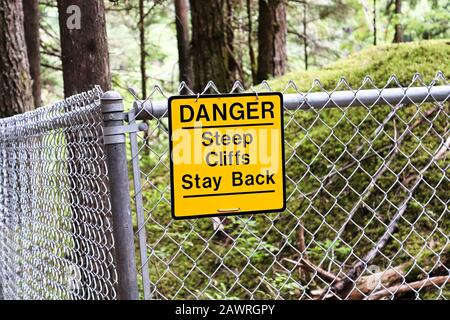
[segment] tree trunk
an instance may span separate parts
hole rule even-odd
[[[61,49],[63,69],[64,91],[66,97],[91,89],[93,86],[98,85],[105,91],[110,89],[110,81],[111,81],[105,19],[105,9],[103,0],[98,1],[94,0],[58,0],[59,22],[60,27]],[[81,18],[80,29],[74,28],[70,23],[76,13],[70,9],[75,6],[80,7]]]
[[[284,0],[259,0],[259,16],[258,39],[259,48],[258,49],[258,70],[257,74],[258,82],[261,82],[271,76],[277,76],[282,75],[285,73],[287,61],[286,44],[287,25],[286,20],[286,9]]]
[[[250,64],[252,79],[252,84],[256,83],[257,79],[257,66],[255,58],[255,54],[253,44],[253,34],[252,15],[251,0],[246,0],[247,15],[248,23],[248,37],[247,41],[248,41],[249,52]]]
[[[140,51],[140,60],[141,82],[141,90],[142,100],[147,98],[147,82],[146,59],[146,40],[144,14],[144,0],[139,0],[139,24],[138,29],[139,27]]]
[[[39,33],[40,27],[39,23],[40,19],[39,5],[38,0],[23,0],[23,9],[26,20],[24,24],[25,37],[28,56],[30,73],[32,81],[32,87],[34,102],[34,106],[37,107],[41,106],[41,87],[40,64],[40,37]]]
[[[229,81],[230,77],[229,62],[230,56],[227,47],[226,31],[224,11],[224,0],[210,0],[206,5],[204,0],[190,0],[191,10],[192,34],[192,50],[194,78],[194,91],[201,92],[208,81],[213,80],[220,92],[225,92],[230,90],[230,85]]]
[[[94,259],[93,255],[97,254],[105,257],[109,255],[111,243],[99,249],[92,245],[99,242],[97,230],[103,226],[112,225],[110,216],[100,214],[98,205],[87,195],[96,193],[99,185],[108,184],[104,177],[92,172],[86,162],[97,152],[88,147],[96,144],[91,140],[96,138],[79,132],[78,126],[71,126],[65,130],[67,145],[67,166],[68,183],[71,191],[70,204],[72,216],[72,230],[73,252],[65,258],[70,261],[80,275],[79,285],[73,289],[72,299],[98,299],[103,298],[98,292],[93,290],[91,283],[93,275],[99,272],[108,272],[100,259]],[[103,0],[58,0],[58,5],[63,69],[64,91],[66,97],[92,89],[93,86],[98,85],[105,91],[110,89],[110,72],[105,20],[105,10]],[[76,22],[78,12],[82,21]],[[100,251],[94,254],[94,250]],[[106,221],[101,221],[102,217]]]
[[[228,66],[229,72],[229,78],[228,83],[232,83],[237,80],[239,80],[244,84],[244,73],[241,66],[241,62],[236,58],[235,46],[234,44],[235,40],[234,27],[234,22],[233,20],[234,16],[234,12],[236,4],[236,0],[226,0],[225,7],[226,5],[226,17],[225,21],[226,33],[226,46],[229,58],[229,62]]]
[[[308,51],[307,24],[307,13],[308,9],[307,5],[307,1],[305,0],[303,4],[304,11],[303,14],[303,30],[304,50],[304,58],[305,70],[308,70]]]
[[[373,45],[376,46],[377,44],[377,11],[376,13],[377,4],[376,0],[373,0]]]
[[[0,97],[0,117],[6,117],[32,110],[33,108],[33,100],[31,78],[29,71],[29,64],[26,49],[24,30],[23,6],[21,1],[0,0]]]
[[[395,26],[394,43],[399,43],[403,42],[403,30],[402,26],[398,21]],[[402,1],[400,0],[396,0],[395,3],[395,9],[396,19],[399,19],[402,12]]]
[[[192,87],[192,70],[191,59],[190,46],[189,23],[189,0],[175,0],[175,13],[176,17],[175,20],[176,24],[177,40],[178,47],[179,65],[179,81],[182,82],[184,81],[188,87]]]
[[[146,45],[146,38],[145,15],[146,17],[145,10],[145,0],[139,0],[139,21],[138,25],[140,44],[139,42],[140,50],[140,62],[141,84],[141,98],[144,100],[148,98],[147,93],[147,82],[148,78],[147,73],[147,67],[146,60],[147,56]],[[144,138],[145,146],[148,147],[149,140],[150,136],[148,131],[144,131]]]

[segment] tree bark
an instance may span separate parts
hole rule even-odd
[[[252,78],[252,83],[256,83],[257,79],[257,66],[253,44],[253,34],[252,15],[251,0],[246,0],[247,17],[248,21],[248,37],[247,39],[249,50],[250,65]]]
[[[286,9],[284,0],[259,0],[259,16],[258,39],[258,69],[257,76],[258,82],[265,80],[269,77],[282,75],[285,73],[287,61],[286,44],[287,25],[286,20]]]
[[[399,43],[403,42],[403,30],[402,26],[398,21],[395,26],[394,43]],[[395,14],[398,16],[395,18],[399,19],[402,12],[402,1],[400,0],[395,0]]]
[[[32,87],[34,102],[34,106],[37,107],[41,106],[41,93],[40,52],[40,34],[39,36],[40,27],[39,23],[40,19],[39,5],[38,0],[23,0],[23,9],[26,20],[24,24],[25,37],[28,57],[30,73],[32,81]]]
[[[205,1],[197,0],[190,0],[191,10],[192,38],[192,50],[194,78],[194,91],[201,92],[208,81],[212,80],[220,92],[225,92],[230,90],[230,75],[229,64],[230,56],[227,47],[224,0],[210,0],[206,5]]]
[[[176,17],[175,20],[176,24],[177,40],[178,49],[179,65],[179,81],[182,82],[184,81],[188,87],[192,87],[192,69],[191,60],[190,45],[189,22],[189,9],[190,9],[188,0],[175,0],[175,13]]]
[[[373,45],[376,46],[377,44],[377,14],[376,7],[377,9],[377,4],[376,0],[373,0]]]
[[[308,47],[307,26],[308,22],[307,21],[307,17],[308,5],[306,0],[304,0],[303,7],[303,22],[302,20],[303,26],[303,31],[304,51],[304,58],[305,70],[308,70]]]
[[[104,250],[101,255],[108,256],[110,250],[108,245],[101,248],[95,248],[92,243],[99,243],[98,234],[95,230],[100,227],[112,224],[110,217],[106,215],[94,216],[99,210],[98,206],[91,197],[86,197],[87,194],[95,194],[99,185],[108,184],[104,177],[90,171],[90,166],[86,166],[86,159],[90,159],[97,152],[88,146],[96,144],[91,139],[97,139],[86,134],[80,134],[78,126],[70,126],[64,131],[67,143],[67,163],[68,181],[71,192],[70,199],[70,205],[72,216],[72,226],[73,252],[66,257],[80,273],[80,285],[73,289],[72,299],[97,299],[104,298],[91,287],[92,275],[99,271],[106,272],[101,260],[93,259],[94,251]],[[105,9],[103,0],[58,0],[58,4],[61,44],[64,86],[64,93],[66,97],[92,89],[95,85],[99,85],[105,91],[110,89],[110,79],[109,58],[106,34],[105,15]],[[74,28],[77,24],[69,24],[74,18],[74,6],[78,7],[81,14],[80,29]],[[86,147],[80,148],[80,144]],[[101,221],[102,217],[106,221]]]
[[[139,0],[139,25],[140,51],[140,60],[141,82],[141,89],[142,99],[147,99],[147,82],[146,59],[147,56],[146,51],[146,44],[145,23],[144,4],[144,0]]]
[[[234,20],[234,12],[236,4],[236,0],[226,0],[226,17],[225,21],[226,31],[226,45],[229,57],[229,63],[228,67],[229,71],[229,78],[228,83],[232,83],[237,80],[239,80],[244,84],[244,73],[242,69],[242,63],[236,57],[235,47]]]
[[[93,86],[98,85],[105,91],[110,89],[110,81],[111,81],[105,19],[105,9],[103,0],[98,1],[94,0],[58,0],[59,22],[60,28],[61,48],[63,69],[64,91],[66,97],[91,89]],[[67,23],[73,14],[68,8],[74,5],[78,6],[81,10],[81,29],[69,29]]]
[[[32,110],[33,108],[33,100],[31,78],[29,71],[29,64],[26,49],[24,30],[23,6],[21,1],[0,0],[0,99],[0,117],[6,117]]]

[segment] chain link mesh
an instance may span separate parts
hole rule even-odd
[[[109,200],[107,171],[103,146],[102,119],[99,100],[102,90],[96,87],[91,91],[72,97],[54,105],[0,120],[0,298],[11,299],[116,299],[115,287],[117,280],[113,256],[114,243],[112,236],[111,214]]]
[[[446,299],[450,297],[449,278],[449,149],[450,145],[449,96],[436,101],[429,94],[423,102],[414,103],[405,98],[395,105],[382,98],[385,89],[395,87],[405,89],[419,85],[430,90],[437,85],[450,85],[441,73],[428,85],[417,74],[407,87],[393,76],[383,88],[377,88],[369,77],[354,93],[366,89],[376,89],[380,96],[375,103],[352,108],[333,101],[333,93],[352,89],[343,78],[333,91],[328,91],[318,82],[305,94],[290,81],[283,93],[297,93],[306,99],[294,110],[285,108],[286,179],[288,200],[286,212],[250,216],[174,221],[170,214],[169,154],[167,120],[164,115],[148,121],[150,128],[145,134],[131,134],[131,157],[134,181],[136,240],[139,249],[140,287],[144,298],[177,299],[390,299],[399,298],[422,299]],[[0,298],[15,299],[114,299],[117,276],[115,270],[107,172],[103,147],[102,119],[99,106],[100,88],[51,106],[0,121]],[[321,107],[309,105],[308,96],[314,92],[326,93],[329,98]],[[156,86],[149,99],[155,102],[162,90]],[[266,82],[258,90],[272,90]],[[209,83],[204,93],[210,89],[216,91],[213,83]],[[130,112],[128,121],[135,122],[134,113]],[[237,82],[232,91],[243,90]],[[181,84],[180,92],[190,91]]]
[[[317,80],[308,92],[301,93],[294,82],[289,82],[283,93],[298,93],[306,98],[296,111],[285,109],[285,126],[287,209],[282,213],[235,217],[174,221],[170,213],[169,155],[168,124],[165,115],[148,121],[150,128],[146,134],[137,136],[138,146],[132,154],[133,165],[138,175],[134,177],[134,198],[137,213],[136,242],[140,244],[140,288],[145,299],[334,299],[446,299],[450,298],[449,271],[449,189],[450,99],[425,103],[412,103],[406,99],[395,105],[381,99],[383,89],[421,86],[430,90],[433,86],[449,84],[440,72],[431,83],[425,83],[419,75],[415,75],[411,83],[403,84],[395,77],[391,77],[385,86],[378,88],[370,78],[365,78],[360,87],[354,89],[342,78],[334,90],[329,91]],[[363,89],[376,89],[380,96],[376,103],[349,108],[334,103],[331,94],[340,90],[352,90],[356,93]],[[321,107],[308,106],[308,96],[313,92],[324,92],[331,98]],[[148,100],[152,103],[166,97],[160,88],[155,86]],[[271,89],[266,82],[253,92]],[[203,93],[216,90],[211,82]],[[237,82],[232,91],[238,91],[242,86]],[[182,84],[179,92],[191,91]]]

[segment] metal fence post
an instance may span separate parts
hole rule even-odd
[[[130,204],[130,195],[127,160],[124,119],[125,119],[123,99],[119,93],[114,91],[109,91],[104,93],[101,99],[101,107],[104,120],[106,159],[108,170],[110,189],[111,207],[113,219],[113,229],[115,244],[115,250],[118,279],[118,298],[121,300],[138,300],[137,274],[135,258],[134,237]]]

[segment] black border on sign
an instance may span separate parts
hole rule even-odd
[[[263,92],[258,94],[252,93],[240,93],[236,94],[232,93],[224,94],[204,94],[199,96],[195,95],[178,95],[169,97],[168,102],[169,135],[169,146],[170,170],[171,210],[171,214],[174,220],[187,220],[203,218],[220,217],[246,215],[268,213],[276,213],[286,211],[286,186],[285,163],[285,154],[284,131],[284,107],[283,94],[280,92]],[[269,210],[249,211],[241,211],[234,213],[228,213],[222,214],[218,213],[206,214],[194,216],[179,217],[175,215],[174,207],[175,198],[173,185],[174,185],[173,162],[172,153],[173,149],[172,136],[172,115],[171,111],[172,107],[172,101],[177,99],[198,98],[212,98],[227,97],[268,96],[275,96],[273,95],[279,96],[281,104],[281,122],[282,156],[282,171],[283,177],[282,181],[283,185],[283,207]]]

